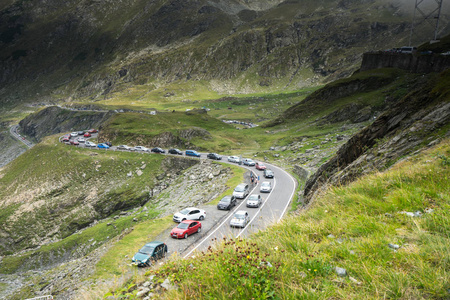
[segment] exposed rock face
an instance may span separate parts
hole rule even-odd
[[[344,121],[349,120],[353,123],[358,123],[368,121],[372,116],[372,110],[370,106],[365,106],[355,103],[351,103],[338,110],[337,110],[325,117],[323,121],[319,122],[320,124],[331,123],[336,123]]]
[[[439,89],[432,88],[441,84],[447,84],[450,77],[450,70],[438,75],[432,76],[430,80],[422,85],[388,110],[382,114],[370,125],[355,135],[339,149],[336,155],[329,161],[320,167],[316,173],[307,181],[304,192],[305,203],[311,202],[317,193],[330,185],[347,183],[364,174],[378,170],[382,170],[394,163],[402,157],[429,145],[440,138],[450,135],[447,127],[450,121],[450,103],[446,94],[441,94]],[[447,128],[443,134],[439,132]]]
[[[112,116],[113,112],[103,112],[81,111],[73,111],[60,108],[56,106],[48,107],[34,114],[29,115],[19,123],[23,131],[23,132],[39,141],[44,137],[50,135],[64,132],[84,130],[92,128],[97,128],[110,117]]]

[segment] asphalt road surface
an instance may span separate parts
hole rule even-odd
[[[33,147],[34,145],[34,143],[33,143],[28,140],[23,136],[20,135],[18,131],[19,125],[15,125],[10,127],[10,133],[13,137],[17,139],[27,146],[29,148]]]

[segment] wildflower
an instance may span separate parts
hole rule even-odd
[[[276,252],[278,250],[278,246],[277,245],[274,249]]]

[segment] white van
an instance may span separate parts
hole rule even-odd
[[[400,53],[409,54],[411,54],[417,51],[417,48],[416,47],[404,46],[400,48]]]

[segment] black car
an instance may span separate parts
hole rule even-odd
[[[273,178],[274,176],[274,175],[273,171],[269,169],[265,169],[264,172],[264,177],[267,178]]]
[[[222,158],[221,156],[216,153],[209,153],[208,155],[207,153],[207,158],[217,160],[221,160]]]
[[[152,148],[151,151],[151,152],[158,153],[165,153],[165,150],[162,149],[158,147],[154,147],[156,148]]]
[[[105,142],[104,144],[108,145],[110,148],[112,145],[112,143],[110,142]]]
[[[220,201],[217,206],[218,209],[223,210],[229,210],[236,205],[236,197],[234,196],[224,196]]]
[[[78,131],[78,133],[77,131],[78,135],[84,135],[84,131]]]
[[[181,155],[183,154],[182,151],[178,150],[180,149],[173,148],[171,149],[170,150],[169,148],[168,153],[172,154]]]

